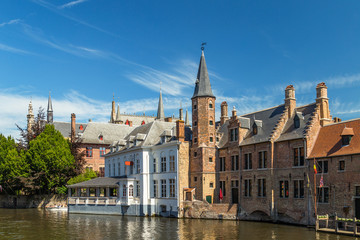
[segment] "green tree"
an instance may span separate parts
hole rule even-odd
[[[29,166],[25,160],[24,151],[17,148],[17,145],[14,140],[10,136],[6,137],[0,134],[0,184],[2,189],[7,193],[11,194],[15,194],[16,191],[22,189],[23,185],[19,178],[20,177],[27,177],[29,172]]]
[[[97,173],[91,169],[85,169],[87,170],[83,173],[70,179],[67,183],[69,185],[75,184],[81,182],[87,181],[97,177]]]
[[[45,126],[44,131],[29,143],[29,148],[26,154],[26,159],[31,169],[31,174],[33,178],[33,185],[40,187],[41,193],[48,192],[54,192],[56,188],[65,185],[70,178],[69,173],[74,172],[75,163],[74,156],[72,155],[68,140],[65,140],[59,131],[55,130],[54,126],[49,124]]]

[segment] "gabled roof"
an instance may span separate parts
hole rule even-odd
[[[311,119],[311,117],[315,111],[316,106],[316,102],[311,104],[302,106],[295,108],[295,113],[292,118],[288,119],[288,120],[281,134],[278,139],[276,139],[277,143],[279,141],[284,141],[293,139],[297,139],[304,138],[305,130],[306,127]],[[299,122],[300,124],[299,128],[295,128],[294,121],[295,118],[299,118]]]
[[[53,124],[56,130],[60,131],[60,133],[64,136],[62,137],[69,138],[71,135],[71,123],[69,122],[54,122],[51,124]],[[75,126],[75,133],[76,137],[79,133],[81,134],[84,132],[87,126],[87,124],[83,123],[76,123]],[[83,130],[81,130],[81,125],[82,127]]]
[[[128,133],[132,131],[135,127],[131,127],[127,125],[119,124],[105,123],[101,123],[89,122],[86,128],[81,137],[82,139],[82,143],[102,144],[106,144],[110,145],[111,144],[115,141],[124,138]],[[100,140],[99,136],[102,135],[104,140]]]
[[[206,64],[205,59],[204,53],[202,50],[202,54],[200,60],[197,77],[195,84],[195,88],[194,93],[192,98],[203,96],[206,96],[215,97],[212,92],[211,86],[209,78]]]
[[[269,141],[273,130],[277,124],[285,108],[284,104],[277,106],[267,109],[252,113],[240,116],[243,118],[247,118],[250,123],[250,127],[251,127],[246,135],[240,145],[247,145],[252,144]],[[255,122],[258,127],[258,130],[255,136],[252,131],[252,127]],[[246,124],[246,128],[249,126]],[[244,122],[246,120],[241,120]]]
[[[319,158],[346,155],[356,154],[360,154],[360,119],[355,119],[353,120],[345,121],[343,122],[330,124],[325,126],[321,128],[319,134],[317,138],[314,146],[308,158]],[[341,134],[345,128],[352,128],[354,133],[350,142],[349,145],[342,146],[342,139]]]

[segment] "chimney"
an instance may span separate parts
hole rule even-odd
[[[129,126],[132,127],[133,126],[133,122],[131,121],[129,121]]]
[[[181,107],[179,110],[179,118],[180,120],[184,120],[183,117],[183,110]]]
[[[71,115],[71,140],[74,141],[75,139],[75,132],[76,134],[75,127],[76,129],[75,124],[76,120],[76,116],[73,112]]]
[[[181,142],[185,141],[185,125],[183,120],[177,120],[176,123],[176,137],[179,139],[177,140]]]
[[[285,90],[285,108],[289,109],[288,110],[288,118],[291,118],[294,113],[294,111],[296,107],[295,89],[293,86],[294,85],[288,85]]]
[[[222,125],[227,121],[229,117],[228,116],[228,106],[226,101],[225,101],[221,103],[221,116],[220,121],[221,119],[221,125]]]
[[[237,116],[237,111],[234,105],[233,107],[232,114],[232,118],[236,118]]]
[[[322,82],[318,84],[316,88],[316,103],[320,105],[320,122],[321,126],[323,126],[331,122],[332,120],[330,115],[329,104],[327,94],[327,87],[325,83],[323,82]]]

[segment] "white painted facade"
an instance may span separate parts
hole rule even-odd
[[[181,142],[175,141],[162,143],[158,145],[126,149],[119,151],[113,151],[105,156],[105,177],[119,177],[118,201],[123,205],[141,205],[143,210],[141,214],[150,215],[168,215],[173,213],[177,215],[179,203],[178,174],[178,147]]]

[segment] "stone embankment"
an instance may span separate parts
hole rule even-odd
[[[192,202],[183,202],[183,206],[180,212],[180,217],[188,218],[209,219],[218,219],[237,220],[240,212],[240,208],[238,204],[210,204],[206,202],[200,201],[194,201]]]
[[[61,195],[57,195],[54,194],[50,195],[35,195],[27,196],[5,195],[0,195],[0,208],[43,208],[57,206],[67,206],[67,196]]]

